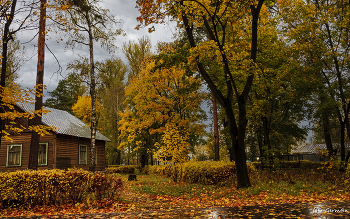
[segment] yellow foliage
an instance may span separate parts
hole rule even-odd
[[[84,96],[79,96],[77,102],[73,105],[72,109],[74,114],[85,123],[88,124],[92,123],[91,122],[91,113],[92,109],[91,104],[91,96],[87,95],[82,95]],[[97,99],[96,102],[96,108],[97,118],[99,118],[99,116],[101,113],[102,108],[101,104]]]
[[[126,89],[126,99],[125,103],[127,106],[124,112],[120,112],[121,119],[119,123],[120,139],[125,141],[119,147],[133,146],[133,151],[148,145],[150,139],[160,136],[157,141],[147,146],[147,151],[155,151],[158,158],[164,160],[170,157],[173,162],[185,162],[187,159],[187,152],[189,145],[189,132],[193,135],[203,135],[204,131],[204,126],[201,122],[198,114],[201,102],[206,98],[206,94],[199,89],[200,83],[199,79],[193,76],[187,76],[184,66],[178,66],[157,68],[155,60],[148,60],[138,75],[134,78]]]
[[[167,158],[171,157],[172,162],[177,163],[182,163],[188,161],[188,149],[190,145],[188,142],[188,132],[185,130],[181,130],[181,127],[177,127],[173,124],[171,123],[167,123],[165,128],[166,128],[165,132],[164,132],[162,140],[162,145],[161,143],[159,149],[156,153],[156,158],[163,161],[164,162],[166,162]]]
[[[15,108],[15,104],[28,103],[34,103],[33,95],[43,95],[36,92],[36,87],[33,89],[23,89],[18,85],[13,83],[10,86],[2,88],[0,87],[1,92],[0,93],[0,98],[2,98],[2,102],[1,106],[4,112],[0,114],[0,118],[3,120],[13,121],[18,118],[24,118],[33,119],[36,115],[42,116],[50,111],[43,108],[39,110],[30,110],[27,112],[18,112]],[[10,125],[6,125],[5,129],[2,133],[2,138],[8,141],[12,141],[11,134],[10,133],[16,134],[20,134],[22,132],[27,129],[36,131],[41,135],[49,134],[49,130],[54,130],[54,127],[49,127],[42,125],[25,127],[21,125],[19,125],[14,122],[10,122]],[[45,89],[45,86],[39,85],[40,89]]]

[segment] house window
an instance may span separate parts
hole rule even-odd
[[[38,165],[47,165],[47,161],[48,147],[48,143],[41,143],[39,144],[38,159]]]
[[[7,148],[7,166],[21,166],[22,147],[22,145],[21,144],[19,145],[8,145]]]
[[[79,145],[79,164],[87,164],[87,146],[85,145]]]

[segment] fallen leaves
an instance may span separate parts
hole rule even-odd
[[[276,181],[273,183],[264,183],[264,180],[254,182],[254,186],[250,188],[238,190],[232,186],[200,185],[201,184],[176,183],[169,181],[169,179],[153,175],[138,175],[138,181],[127,181],[127,175],[121,175],[125,185],[124,190],[119,199],[113,203],[106,202],[101,206],[85,203],[80,203],[61,206],[43,206],[30,209],[3,209],[0,216],[27,216],[42,215],[47,216],[67,214],[73,215],[78,214],[104,213],[117,212],[128,212],[136,217],[146,217],[142,212],[151,211],[147,216],[158,215],[167,215],[163,212],[185,211],[181,215],[187,215],[188,217],[197,216],[198,212],[204,209],[216,209],[221,207],[239,209],[231,215],[239,217],[246,216],[252,216],[264,213],[264,216],[271,217],[277,217],[288,214],[288,216],[295,217],[305,214],[299,212],[299,209],[290,209],[291,215],[286,210],[285,214],[282,206],[286,205],[297,206],[305,206],[309,203],[319,203],[327,201],[335,201],[340,202],[350,200],[349,190],[343,189],[339,193],[339,187],[331,185],[327,183],[313,182],[307,182],[295,180],[295,184],[291,185],[281,181]],[[213,211],[208,211],[204,214],[211,215],[218,214]],[[332,209],[337,209],[335,205]],[[138,212],[135,216],[133,212]],[[328,215],[333,212],[327,212]]]

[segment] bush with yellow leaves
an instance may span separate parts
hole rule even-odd
[[[122,182],[120,178],[115,175],[96,172],[96,173],[89,172],[81,169],[77,169],[61,170],[56,169],[52,170],[41,170],[39,171],[27,170],[12,172],[0,172],[0,202],[2,203],[2,207],[10,207],[5,205],[9,203],[14,203],[18,206],[28,208],[43,205],[51,205],[74,204],[89,200],[96,201],[96,203],[101,203],[102,199],[112,199],[117,198],[121,188],[122,188]]]

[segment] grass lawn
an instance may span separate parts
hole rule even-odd
[[[161,210],[203,208],[226,207],[259,205],[314,202],[334,200],[339,201],[350,200],[349,182],[345,174],[329,172],[325,173],[321,172],[294,170],[281,170],[273,172],[268,171],[251,173],[250,176],[252,187],[237,190],[234,181],[236,180],[232,180],[216,185],[209,185],[191,184],[180,182],[174,182],[170,179],[155,175],[151,175],[137,174],[137,181],[128,181],[128,174],[119,174],[124,183],[123,193],[118,198],[116,202],[111,203],[107,201],[104,205],[99,206],[93,203],[78,203],[74,205],[58,206],[43,206],[32,209],[2,209],[0,216],[41,215],[74,214],[127,211],[157,210]]]
[[[237,190],[233,181],[229,181],[218,185],[206,185],[181,183],[173,183],[171,179],[153,175],[137,175],[138,181],[132,181],[128,182],[126,174],[122,177],[126,185],[125,193],[122,197],[122,201],[132,203],[136,209],[154,209],[201,208],[228,207],[248,205],[260,205],[294,203],[313,202],[329,200],[349,200],[350,196],[349,187],[341,186],[341,179],[336,179],[337,183],[333,182],[334,176],[324,176],[323,173],[318,173],[310,171],[290,170],[281,170],[283,171],[257,173],[250,175],[252,187]]]

